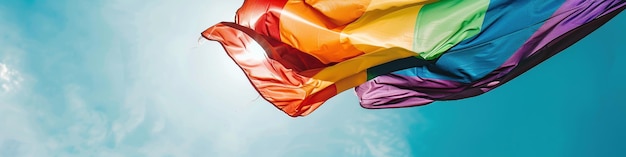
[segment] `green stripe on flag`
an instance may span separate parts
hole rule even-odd
[[[427,60],[431,60],[435,59],[455,45],[466,39],[477,35],[481,30],[484,18],[489,5],[489,0],[443,0],[439,2],[428,4],[423,7],[417,17],[413,45],[413,51],[419,53],[421,57]]]

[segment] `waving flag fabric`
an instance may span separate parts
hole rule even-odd
[[[303,116],[309,114],[330,98],[343,91],[355,87],[363,107],[370,108],[404,107],[427,104],[435,100],[457,99],[475,95],[485,92],[511,79],[580,39],[614,16],[624,8],[624,0],[555,0],[533,1],[501,0],[440,0],[353,0],[349,1],[319,0],[246,0],[237,13],[235,23],[223,22],[209,28],[202,33],[205,38],[220,42],[228,54],[244,72],[260,95],[290,116]]]

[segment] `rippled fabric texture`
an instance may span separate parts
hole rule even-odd
[[[545,0],[541,1],[495,0],[440,0],[356,0],[346,1],[324,0],[246,0],[237,13],[235,22],[222,22],[207,29],[201,34],[207,39],[220,42],[228,54],[239,66],[262,97],[290,116],[303,116],[311,113],[327,100],[341,92],[355,87],[362,106],[366,108],[391,108],[423,105],[438,100],[460,99],[484,93],[512,79],[574,43],[602,25],[624,9],[626,3],[621,0]]]

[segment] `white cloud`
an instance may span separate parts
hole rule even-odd
[[[5,64],[1,62],[0,63],[0,82],[3,92],[10,92],[16,88],[19,88],[19,86],[22,81],[22,79],[18,72],[18,71],[11,69]]]
[[[54,91],[54,95],[47,95],[39,89],[34,88],[36,83],[47,78],[34,78],[33,71],[26,71],[20,68],[33,63],[27,56],[37,52],[27,52],[30,50],[43,48],[34,46],[36,42],[24,35],[20,27],[16,26],[14,21],[7,21],[6,12],[13,10],[0,7],[0,30],[0,58],[0,129],[0,156],[89,156],[87,154],[96,154],[107,150],[102,147],[108,137],[107,118],[104,114],[96,110],[83,98],[84,94],[79,84],[59,85],[66,86],[65,90]],[[60,101],[54,100],[57,95],[61,97]],[[59,74],[63,74],[63,69],[58,69]],[[46,57],[54,56],[53,52]]]
[[[38,131],[41,127],[36,124],[37,111],[28,106],[24,106],[23,101],[35,101],[26,98],[35,99],[37,96],[27,94],[29,90],[25,80],[27,76],[19,71],[17,67],[20,61],[21,50],[12,45],[12,41],[5,38],[3,40],[11,42],[0,42],[0,84],[2,88],[0,88],[0,129],[0,156],[43,156],[48,153],[50,144],[44,140],[46,137]]]
[[[3,11],[4,9],[1,5],[0,8],[0,26],[0,30],[4,30],[0,32],[0,95],[4,93],[5,94],[14,90],[18,88],[23,79],[15,67],[19,63],[18,59],[23,53],[19,43],[23,40],[19,34],[21,30],[10,22],[6,21],[5,14]]]
[[[39,140],[42,136],[35,130],[37,126],[32,123],[34,113],[28,108],[21,106],[19,97],[23,96],[23,79],[24,75],[19,72],[20,58],[23,52],[19,44],[21,40],[20,31],[19,27],[15,27],[11,22],[7,22],[5,11],[7,9],[0,5],[0,31],[0,47],[0,136],[0,156],[43,156],[47,150],[45,144]]]

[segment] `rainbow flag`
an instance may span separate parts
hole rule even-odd
[[[205,38],[220,42],[228,54],[244,72],[252,84],[262,97],[292,117],[308,115],[327,100],[341,92],[355,87],[363,108],[387,108],[423,105],[438,100],[458,99],[478,95],[496,87],[515,77],[569,46],[593,31],[623,10],[626,4],[623,0],[555,0],[533,1],[505,0],[440,0],[355,0],[347,1],[325,0],[312,1],[292,0],[246,0],[237,12],[235,23],[223,22],[210,27],[202,33]]]

